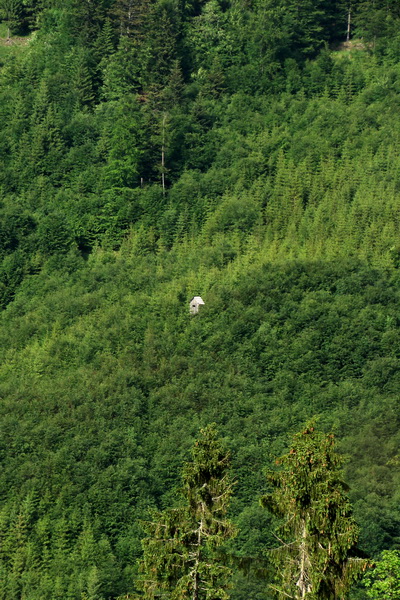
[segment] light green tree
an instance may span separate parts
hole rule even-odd
[[[382,552],[381,558],[376,564],[374,569],[367,573],[363,580],[367,590],[367,596],[373,600],[400,600],[400,552],[395,550],[391,551],[387,550]]]

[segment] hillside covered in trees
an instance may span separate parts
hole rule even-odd
[[[0,600],[109,600],[140,592],[139,564],[146,521],[153,512],[177,508],[182,469],[200,429],[214,422],[231,457],[233,487],[229,515],[237,534],[222,547],[235,565],[231,600],[272,600],[270,550],[275,544],[276,519],[259,502],[269,492],[266,471],[288,450],[289,438],[313,417],[320,430],[336,434],[340,451],[346,455],[345,476],[360,535],[359,550],[373,559],[400,546],[400,414],[399,409],[400,353],[400,3],[395,0],[0,0],[0,460]],[[197,294],[206,302],[197,316],[189,315],[189,300]],[[352,598],[366,598],[362,584],[352,592]]]

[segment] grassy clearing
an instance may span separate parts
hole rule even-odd
[[[20,54],[23,50],[29,43],[32,38],[32,35],[20,36],[12,36],[8,39],[8,29],[6,23],[2,22],[0,25],[0,61],[3,62],[7,57]]]
[[[348,58],[350,57],[355,53],[362,51],[366,51],[371,50],[371,44],[365,44],[361,38],[348,41],[342,42],[334,47],[332,47],[333,53],[333,58],[338,59],[345,57]]]

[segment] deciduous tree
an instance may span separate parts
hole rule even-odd
[[[395,550],[389,551],[387,550],[382,552],[381,560],[377,562],[374,569],[365,576],[364,581],[367,588],[367,596],[373,600],[398,600],[400,597],[400,552]]]

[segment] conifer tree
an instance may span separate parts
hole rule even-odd
[[[11,33],[18,28],[21,9],[21,4],[20,0],[0,0],[0,17],[6,21],[7,25],[7,36],[9,40]]]
[[[179,600],[187,599],[196,600],[228,599],[227,588],[231,570],[221,563],[217,551],[224,541],[234,536],[234,527],[226,517],[230,499],[232,486],[229,476],[229,455],[224,449],[218,439],[214,426],[209,426],[200,431],[200,439],[196,441],[192,451],[192,460],[185,465],[183,472],[183,490],[184,506],[153,514],[153,521],[145,523],[145,529],[148,535],[143,542],[144,554],[141,567],[142,575],[140,583],[146,600],[164,597]]]
[[[177,56],[177,40],[179,36],[180,22],[180,13],[172,6],[159,4],[155,4],[152,8],[148,16],[148,28],[146,38],[146,57],[144,63],[144,79],[147,84],[165,85],[165,82],[168,78]]]
[[[344,597],[352,583],[368,565],[367,561],[356,556],[355,547],[358,537],[358,528],[352,517],[350,504],[341,475],[342,458],[336,453],[334,435],[325,435],[316,431],[313,424],[309,424],[303,431],[295,436],[290,451],[276,462],[282,466],[281,472],[270,473],[268,477],[274,491],[262,498],[262,504],[283,520],[277,536],[281,546],[271,551],[272,561],[277,568],[281,586],[274,586],[280,599],[286,597],[311,600],[336,600]]]
[[[96,40],[94,46],[94,51],[99,62],[107,60],[110,55],[114,52],[114,34],[110,18],[106,18],[103,27]]]
[[[113,17],[120,36],[134,38],[137,44],[142,40],[143,34],[143,27],[145,19],[149,9],[149,4],[148,0],[116,0],[110,12],[111,16]]]

